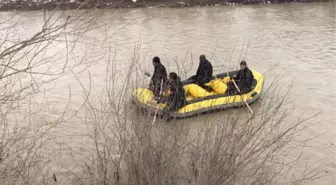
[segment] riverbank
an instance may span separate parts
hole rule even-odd
[[[324,2],[333,2],[336,0],[324,0],[320,1],[312,0],[196,0],[198,1],[190,0],[176,0],[168,1],[158,0],[150,1],[142,0],[135,2],[130,0],[118,1],[97,1],[91,0],[84,3],[80,2],[67,2],[54,0],[34,2],[28,1],[8,1],[0,0],[0,11],[23,10],[29,11],[38,10],[52,10],[57,9],[61,10],[74,9],[102,9],[107,8],[133,8],[156,7],[165,7],[178,8],[198,6],[210,6],[246,4],[270,4],[289,3]]]

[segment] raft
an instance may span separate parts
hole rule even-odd
[[[168,116],[169,119],[176,118],[184,118],[193,116],[209,112],[213,112],[230,108],[246,106],[246,105],[242,97],[243,96],[247,103],[250,104],[256,101],[260,96],[264,82],[264,76],[260,73],[253,69],[249,69],[253,72],[254,80],[252,86],[251,91],[246,93],[242,95],[228,95],[228,88],[227,84],[230,80],[230,76],[236,75],[239,70],[222,73],[215,75],[211,81],[205,84],[208,88],[207,90],[201,87],[196,84],[194,84],[194,80],[186,80],[182,81],[183,86],[186,93],[187,101],[186,105],[175,112],[170,112]],[[133,90],[132,101],[139,107],[143,110],[150,112],[156,112],[158,116],[163,116],[163,110],[166,105],[164,104],[157,104],[153,99],[153,92],[146,88],[137,88]],[[167,95],[167,92],[162,93]]]

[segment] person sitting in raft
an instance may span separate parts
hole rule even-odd
[[[200,55],[200,59],[199,66],[197,70],[196,75],[195,75],[188,79],[194,79],[196,84],[197,84],[202,87],[205,88],[204,84],[212,80],[213,70],[212,64],[207,60],[205,55],[201,54],[203,55]]]
[[[166,87],[167,79],[167,72],[165,66],[161,64],[160,58],[156,56],[153,59],[154,72],[149,85],[149,89],[153,92],[154,96],[154,99],[157,100],[160,98],[160,89],[163,93]],[[162,91],[161,89],[162,86]],[[164,84],[161,84],[162,83]]]
[[[241,93],[244,94],[250,91],[251,91],[252,86],[254,78],[252,71],[247,67],[246,61],[242,60],[240,63],[240,69],[237,74],[233,76],[233,79],[236,83]],[[232,81],[228,83],[229,91],[230,94],[237,94],[238,91]]]
[[[169,74],[169,80],[168,78],[169,84],[170,85],[168,85],[170,93],[166,99],[164,100],[159,101],[159,103],[166,103],[166,108],[165,106],[164,112],[167,112],[176,111],[182,107],[186,104],[186,97],[182,82],[181,81],[180,77],[174,72],[173,72]]]

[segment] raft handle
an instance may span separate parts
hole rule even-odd
[[[257,95],[258,93],[257,92],[253,92],[251,95],[251,97],[253,97]]]

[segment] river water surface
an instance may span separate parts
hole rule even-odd
[[[102,16],[104,20],[114,19],[105,22],[104,26],[90,32],[87,36],[100,42],[107,42],[103,49],[95,50],[94,60],[98,60],[102,63],[89,64],[89,68],[93,81],[93,89],[98,91],[105,87],[105,70],[102,64],[107,60],[108,45],[112,47],[113,59],[119,64],[115,67],[119,72],[124,70],[132,59],[135,45],[139,47],[142,69],[153,70],[150,59],[155,56],[160,56],[169,71],[176,71],[177,67],[173,59],[176,58],[181,73],[187,73],[183,77],[193,74],[197,68],[196,64],[191,65],[190,58],[191,52],[196,63],[199,55],[204,53],[214,66],[214,72],[235,68],[240,58],[244,58],[250,67],[262,72],[273,69],[265,75],[266,80],[265,87],[270,83],[266,79],[272,79],[279,74],[283,77],[279,82],[284,91],[293,85],[289,96],[295,108],[288,121],[296,121],[302,113],[312,115],[321,112],[317,117],[318,123],[305,130],[304,136],[310,135],[316,137],[312,143],[313,149],[308,152],[312,161],[317,161],[327,158],[334,158],[333,154],[325,152],[322,147],[335,145],[336,94],[335,79],[336,60],[335,25],[335,3],[310,3],[308,4],[293,4],[211,7],[176,9],[164,9],[152,8],[125,10],[115,18],[115,10],[105,10]],[[64,89],[72,86],[73,93],[70,107],[80,106],[82,99],[81,89],[75,77],[70,75],[56,82],[48,98],[54,101],[66,102],[68,93]],[[29,33],[37,29],[42,12],[21,12],[20,30]],[[75,122],[68,129],[68,135],[73,135],[70,140],[73,146],[86,144],[79,138],[74,136],[88,133],[85,127]],[[77,44],[76,52],[71,54],[75,57],[82,58],[90,49],[89,41],[82,41]],[[319,180],[320,184],[328,185],[335,184],[335,178],[334,169],[330,169],[327,176]],[[205,115],[200,118],[192,118],[186,122],[191,125],[201,123],[205,119],[211,119],[214,115],[223,113],[215,113],[210,115]],[[10,16],[11,13],[1,12],[1,17]],[[76,14],[76,11],[70,11],[69,14]],[[229,56],[233,53],[231,63]],[[243,113],[247,110],[236,110]]]

